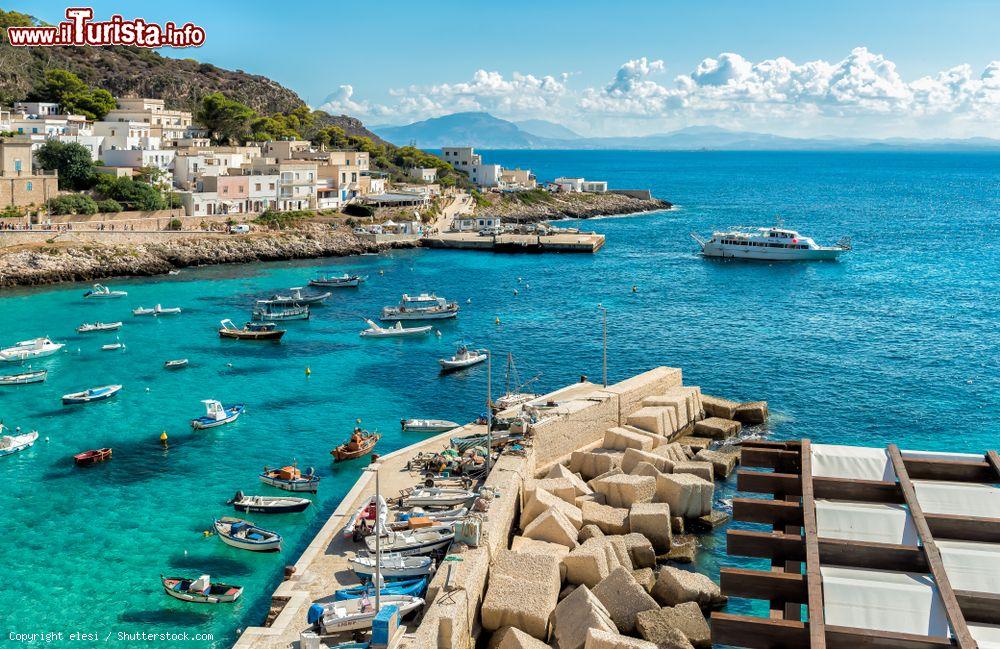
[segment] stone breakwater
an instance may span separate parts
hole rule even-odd
[[[316,229],[257,233],[239,236],[198,234],[169,240],[145,240],[137,233],[135,243],[111,244],[78,242],[23,246],[0,253],[0,287],[26,286],[75,281],[88,281],[121,276],[149,276],[163,274],[175,269],[201,265],[254,262],[350,255],[383,250],[391,245],[363,240],[346,229]],[[413,247],[414,242],[395,242],[390,247]]]
[[[498,216],[507,221],[528,223],[560,219],[584,219],[602,216],[616,215],[670,209],[673,204],[664,200],[653,198],[647,200],[620,194],[606,193],[604,194],[551,194],[536,202],[528,202],[507,196],[492,201],[491,205],[476,207],[476,214],[484,216]]]

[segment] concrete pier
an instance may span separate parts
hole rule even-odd
[[[564,252],[595,253],[605,244],[605,235],[592,233],[560,233],[548,235],[518,234],[509,233],[495,236],[481,236],[477,233],[455,233],[449,232],[422,238],[422,244],[427,247],[489,251],[494,252],[523,253]]]

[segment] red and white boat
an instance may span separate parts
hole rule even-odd
[[[79,466],[90,466],[111,459],[112,455],[112,448],[102,448],[85,451],[74,455],[74,462]]]

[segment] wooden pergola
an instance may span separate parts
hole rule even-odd
[[[1000,519],[924,512],[917,498],[912,480],[1000,484],[1000,455],[991,450],[979,460],[905,456],[894,444],[885,449],[897,480],[885,481],[814,476],[810,440],[782,442],[744,441],[737,486],[740,491],[772,496],[768,498],[733,498],[733,520],[772,526],[770,532],[731,528],[727,534],[727,554],[771,560],[770,571],[721,568],[721,591],[729,596],[769,601],[770,614],[767,618],[716,612],[711,615],[713,644],[755,648],[864,649],[878,647],[925,649],[951,647],[974,649],[978,646],[967,624],[1000,624],[1000,594],[952,589],[936,540],[949,540],[1000,543]],[[827,566],[929,574],[937,588],[953,638],[830,625],[824,622],[824,593],[821,568]],[[819,537],[817,532],[816,499],[905,505],[920,539],[917,546]]]

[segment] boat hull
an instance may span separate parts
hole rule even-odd
[[[230,603],[239,598],[243,591],[242,587],[223,584],[214,584],[209,594],[205,594],[176,589],[175,586],[182,583],[191,581],[186,578],[161,578],[162,586],[167,594],[179,600],[194,603],[206,603],[211,604]],[[214,592],[218,589],[218,593]]]
[[[310,318],[310,311],[306,310],[302,312],[287,313],[258,311],[254,311],[251,317],[253,321],[265,322],[274,321],[306,320]]]
[[[763,261],[829,261],[836,260],[847,249],[837,248],[799,249],[773,248],[760,246],[749,247],[713,244],[709,243],[704,246],[701,254],[709,258],[732,259],[741,259]]]
[[[371,453],[377,443],[382,438],[380,434],[375,433],[362,439],[362,443],[359,449],[352,451],[347,449],[347,444],[343,444],[332,450],[331,454],[337,462],[358,458]]]
[[[440,359],[439,362],[443,372],[448,372],[462,369],[473,366],[486,361],[487,357],[484,353],[483,355],[467,359],[457,361],[449,359]]]
[[[12,444],[8,447],[0,447],[0,457],[9,456],[29,448],[34,444],[38,437],[38,433],[34,431],[29,433],[12,437]]]
[[[88,451],[74,455],[74,461],[77,466],[89,466],[103,462],[111,459],[113,452],[109,447],[92,451]]]
[[[260,477],[260,481],[264,484],[288,491],[295,492],[317,493],[318,489],[319,479],[307,480],[288,480],[267,476],[263,474]]]
[[[445,432],[461,427],[458,423],[452,422],[440,421],[403,420],[401,423],[402,430],[407,432],[430,433],[438,433]]]
[[[207,416],[194,419],[190,422],[193,429],[199,430],[213,428],[227,424],[237,420],[244,411],[244,405],[238,405],[231,408],[225,408],[226,412],[230,413],[223,419],[218,420],[207,417]]]
[[[301,501],[293,502],[287,504],[277,505],[264,504],[268,501],[259,502],[255,503],[253,500],[237,501],[232,503],[235,510],[240,512],[251,513],[273,514],[302,512],[311,505],[311,501],[303,499]]]
[[[309,280],[309,286],[322,287],[337,288],[358,287],[360,283],[360,276],[346,280]]]
[[[57,344],[51,348],[45,349],[37,349],[33,350],[29,349],[21,350],[11,349],[0,351],[0,361],[7,362],[21,362],[31,359],[47,357],[56,354],[65,344]]]
[[[379,572],[384,579],[394,579],[413,578],[431,575],[435,569],[434,562],[424,557],[409,557],[409,561],[394,562],[383,559]],[[351,560],[351,568],[360,579],[372,579],[375,573],[375,564],[373,558],[356,558]],[[414,561],[423,559],[427,561]]]
[[[458,309],[436,312],[428,312],[416,311],[412,312],[384,311],[380,317],[380,320],[389,322],[396,321],[431,320],[451,319],[457,317]]]
[[[239,331],[219,330],[219,337],[224,338],[243,340],[265,340],[276,341],[280,340],[285,333],[285,330],[279,330],[264,332],[249,332]]]
[[[107,391],[94,394],[87,394],[86,392],[64,395],[62,398],[62,405],[77,405],[106,400],[112,398],[121,390],[122,386],[112,386]]]
[[[323,632],[328,634],[368,629],[372,627],[372,623],[376,614],[373,603],[369,611],[361,612],[355,608],[342,617],[332,614],[328,609],[317,622]],[[399,619],[401,619],[424,604],[424,599],[398,595],[388,595],[381,598],[381,605],[392,604],[398,608]],[[360,600],[341,600],[340,605],[358,605]],[[341,607],[333,606],[334,610]]]
[[[20,374],[4,376],[0,377],[0,385],[21,385],[44,382],[47,376],[47,370],[29,372]]]
[[[250,527],[270,536],[271,538],[256,541],[252,539],[246,539],[235,536],[226,531],[225,521],[216,520],[215,523],[215,530],[222,542],[234,548],[255,552],[275,552],[280,551],[281,547],[282,537],[276,533],[259,528],[251,525]]]

